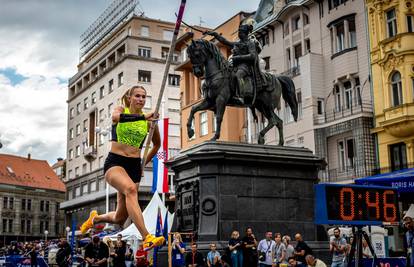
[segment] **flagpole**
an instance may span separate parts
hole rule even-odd
[[[160,91],[154,113],[158,114],[161,102],[165,89],[166,82],[168,75],[175,48],[176,42],[178,36],[181,23],[186,3],[187,0],[181,0],[181,2],[178,14],[174,32],[166,62],[163,79],[161,85]],[[141,169],[144,170],[146,159],[155,129],[156,121],[152,121],[150,125],[150,130],[146,142],[142,163]]]

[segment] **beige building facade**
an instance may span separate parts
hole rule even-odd
[[[278,116],[284,121],[285,146],[303,146],[312,150],[317,155],[325,159],[328,164],[326,170],[320,173],[321,180],[333,182],[368,175],[375,164],[375,146],[370,130],[372,126],[372,106],[369,73],[368,44],[364,1],[331,0],[320,2],[310,0],[291,1],[277,1],[274,5],[272,13],[265,19],[256,23],[254,33],[263,45],[261,56],[265,61],[267,70],[271,72],[291,76],[295,85],[299,108],[298,122],[294,122],[289,108],[284,102]],[[266,144],[278,144],[277,134],[274,129],[266,135]],[[255,124],[250,120],[248,125]]]

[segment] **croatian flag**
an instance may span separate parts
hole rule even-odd
[[[164,118],[159,121],[158,125],[160,133],[161,141],[161,146],[158,152],[153,158],[153,176],[152,193],[158,192],[159,193],[168,193],[169,190],[168,185],[168,170],[165,165],[164,162],[168,160],[168,118]]]

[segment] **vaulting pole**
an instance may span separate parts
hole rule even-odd
[[[178,36],[181,23],[186,3],[186,0],[181,0],[179,11],[176,22],[173,36],[170,47],[168,56],[165,67],[164,74],[157,102],[154,112],[156,114],[158,114],[161,103],[165,89],[166,82],[168,75],[175,48],[176,42]],[[150,130],[147,138],[142,163],[142,170],[144,170],[145,164],[146,159],[151,142],[155,129],[156,121],[152,121],[150,126]]]

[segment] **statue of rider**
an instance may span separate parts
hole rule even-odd
[[[229,57],[229,63],[233,70],[233,76],[236,81],[236,87],[234,100],[240,104],[248,104],[243,100],[246,99],[251,103],[255,92],[253,91],[262,85],[262,81],[259,65],[259,59],[258,54],[260,50],[258,43],[255,39],[249,38],[249,35],[252,31],[253,25],[243,24],[239,26],[238,35],[240,41],[234,42],[229,41],[216,32],[209,31],[205,33],[212,36],[220,42],[229,47],[232,48],[232,56]]]

